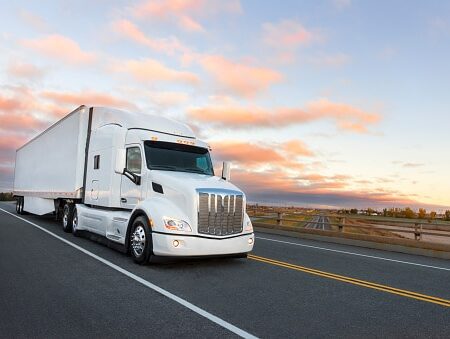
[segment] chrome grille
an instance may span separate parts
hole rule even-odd
[[[204,192],[200,191],[198,198],[198,232],[202,234],[206,234],[219,236],[223,236],[241,233],[243,229],[243,197],[242,193],[233,191],[227,192]]]

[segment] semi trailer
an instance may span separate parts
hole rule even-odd
[[[187,125],[165,117],[124,111],[105,107],[93,107],[82,105],[17,150],[13,193],[16,198],[16,210],[18,214],[30,213],[38,215],[53,213],[61,222],[63,230],[78,235],[86,233],[98,236],[130,253],[136,263],[143,264],[159,257],[181,257],[226,256],[245,257],[253,248],[255,238],[251,221],[246,212],[246,197],[243,191],[230,182],[230,163],[224,162],[221,176],[215,176],[208,144],[196,138],[191,128]]]

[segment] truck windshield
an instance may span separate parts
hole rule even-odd
[[[196,173],[208,175],[214,175],[213,169],[208,149],[200,147],[175,143],[158,141],[145,141],[144,144],[147,166],[149,169],[158,170],[176,171]]]

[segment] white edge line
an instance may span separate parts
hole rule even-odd
[[[187,301],[181,298],[158,286],[153,284],[142,278],[101,257],[57,235],[41,226],[0,208],[0,210],[10,215],[30,224],[35,227],[74,248],[99,261],[113,269],[142,284],[143,285],[172,300],[178,303],[196,313],[243,338],[258,338],[253,335],[237,327],[214,315]]]
[[[388,261],[405,264],[423,267],[441,270],[450,271],[450,268],[441,267],[411,262],[393,259],[381,257],[362,254],[351,252],[320,247],[285,241],[255,236],[255,238],[263,240],[281,243],[310,248],[339,253],[358,256],[365,257],[373,259]]]

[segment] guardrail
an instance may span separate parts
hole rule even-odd
[[[422,241],[425,236],[432,236],[440,237],[450,244],[450,225],[446,226],[431,223],[425,220],[422,222],[417,220],[409,221],[402,220],[394,221],[391,220],[385,221],[378,219],[371,219],[365,217],[323,213],[319,214],[292,212],[287,214],[293,214],[306,217],[306,219],[302,220],[285,217],[286,212],[272,210],[268,211],[250,208],[246,210],[252,220],[257,226],[273,228],[281,227],[286,228],[286,226],[293,229],[305,229],[305,224],[324,224],[314,220],[315,217],[324,217],[332,219],[324,223],[331,226],[331,230],[314,229],[314,231],[330,233],[342,233],[346,232],[351,233],[356,233],[354,229],[365,231],[370,235],[375,233],[386,232],[381,236],[390,237],[404,237],[409,234],[415,238],[413,240]],[[365,225],[349,223],[347,222],[351,220],[356,221],[363,221]],[[289,223],[296,224],[288,226]],[[430,241],[428,237],[427,241]]]

